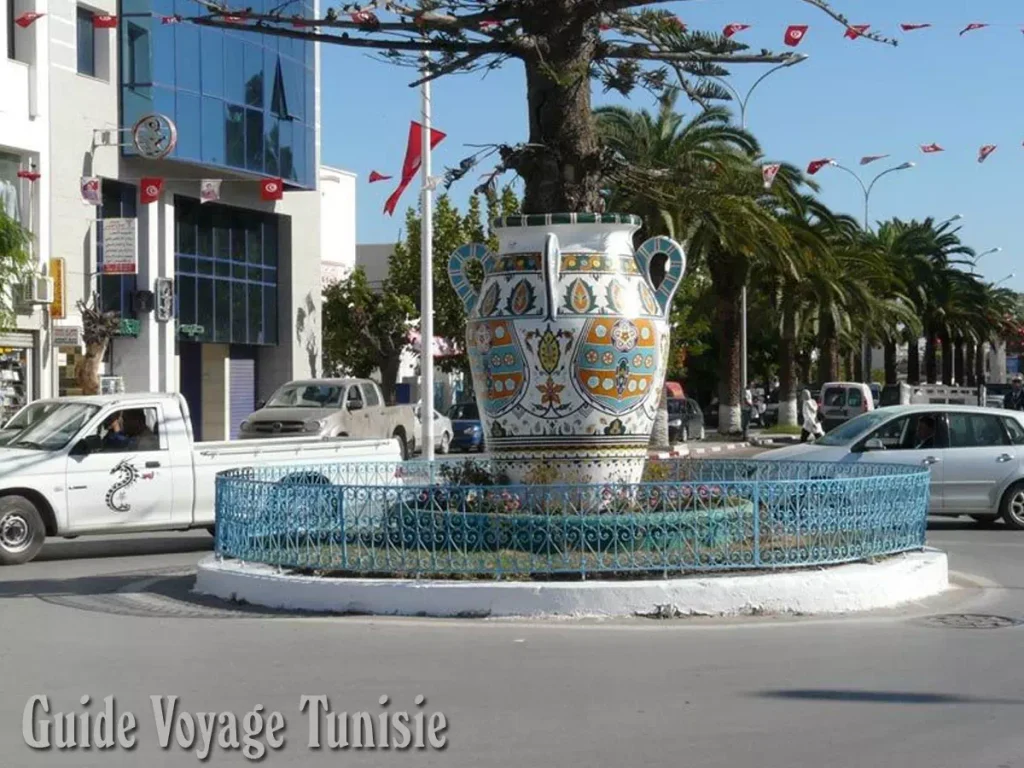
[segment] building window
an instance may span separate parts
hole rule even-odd
[[[277,251],[278,223],[275,215],[214,204],[202,204],[191,198],[175,197],[176,311],[180,340],[251,345],[276,345],[278,341],[276,305],[277,301]]]
[[[97,73],[96,64],[96,40],[97,32],[94,26],[94,13],[86,8],[77,7],[77,68],[79,74],[95,77]]]
[[[6,10],[7,54],[9,59],[16,59],[15,38],[15,26],[14,22],[15,16],[15,4],[14,0],[6,0]]]

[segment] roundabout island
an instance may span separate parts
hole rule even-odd
[[[929,474],[925,469],[892,465],[689,459],[648,460],[640,482],[517,484],[508,479],[527,470],[508,466],[513,460],[360,463],[327,467],[237,469],[218,476],[216,553],[200,565],[196,587],[199,593],[271,607],[320,612],[452,617],[596,617],[773,614],[832,614],[889,607],[935,595],[949,586],[945,554],[925,548]],[[563,474],[554,458],[548,461],[556,476]]]

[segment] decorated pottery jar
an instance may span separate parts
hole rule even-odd
[[[487,448],[515,483],[639,482],[666,372],[669,344],[669,315],[672,298],[685,271],[685,252],[676,242],[664,237],[650,238],[634,254],[631,239],[641,222],[636,216],[608,214],[553,214],[503,217],[494,222],[500,246],[498,255],[479,244],[463,245],[450,256],[449,277],[467,310],[467,347]],[[485,275],[478,291],[465,272],[473,260],[481,262]]]

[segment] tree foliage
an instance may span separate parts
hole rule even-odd
[[[29,233],[15,220],[0,209],[0,283],[4,286],[13,286],[23,283],[32,273],[32,259],[30,250],[31,238]],[[0,290],[0,327],[9,328],[15,323],[16,294],[9,290]]]

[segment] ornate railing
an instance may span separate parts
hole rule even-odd
[[[842,563],[920,549],[925,542],[930,473],[924,468],[888,465],[757,461],[702,461],[681,459],[649,462],[643,483],[608,485],[503,485],[489,472],[454,462],[356,463],[332,466],[249,468],[221,473],[217,479],[217,553],[223,557],[315,572],[386,577],[439,577],[520,578],[652,575],[794,567]]]

